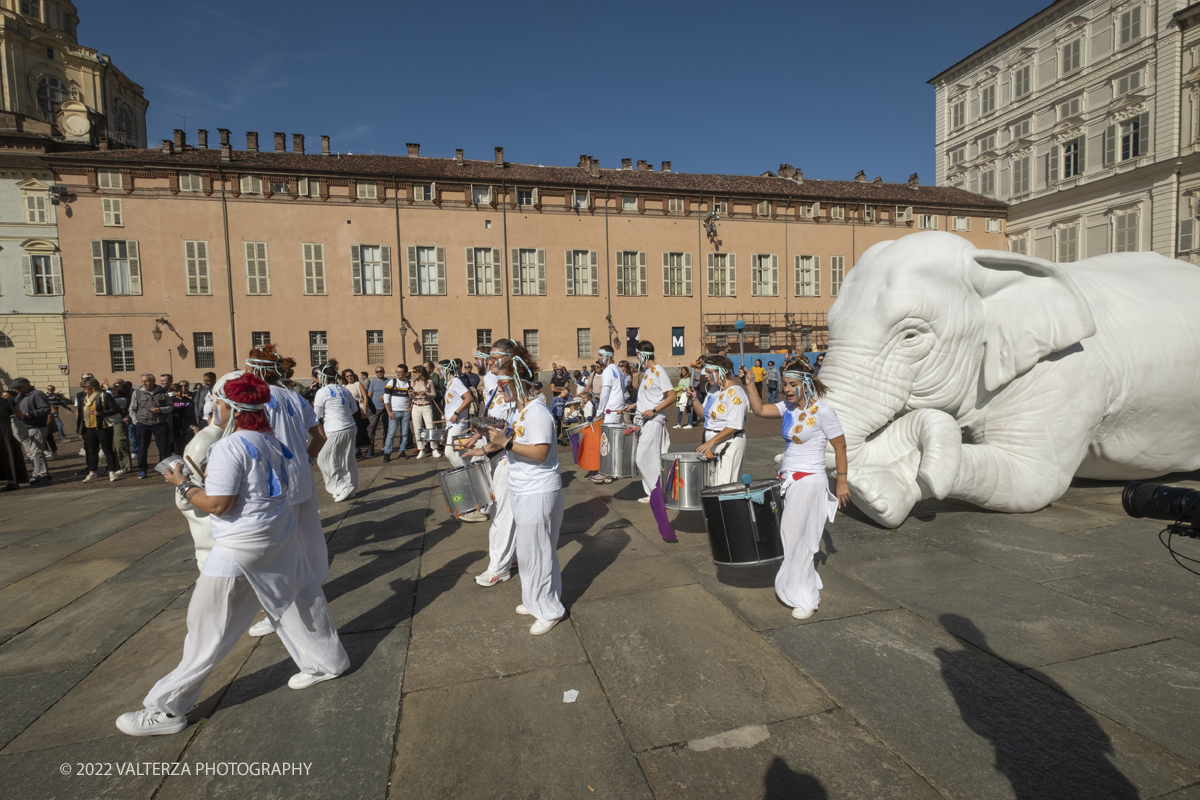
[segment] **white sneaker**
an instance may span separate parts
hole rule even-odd
[[[187,726],[187,715],[171,716],[164,712],[145,709],[135,712],[128,712],[119,716],[116,721],[116,725],[122,732],[132,736],[144,736],[174,734],[184,730]]]
[[[490,518],[478,511],[472,511],[464,514],[460,515],[459,519],[464,522],[474,523],[475,522],[488,522]]]
[[[548,620],[542,620],[538,619],[531,627],[529,632],[533,635],[540,635],[549,631],[559,623],[560,619]]]
[[[671,426],[675,429],[679,429],[682,427],[678,424],[673,425],[675,426]]]
[[[489,569],[475,577],[475,582],[481,586],[488,587],[496,585],[511,578],[511,572],[506,571],[494,573]]]
[[[123,469],[117,469],[115,473],[118,478],[122,477],[127,474],[127,471]],[[110,475],[114,473],[110,472]]]
[[[114,482],[118,480],[121,474],[117,472],[109,472],[108,476],[110,481],[110,482]]]
[[[690,424],[688,425],[683,426],[683,429],[689,429],[693,428],[693,425]]]
[[[93,482],[99,480],[98,475],[94,472],[90,472],[81,482]]]
[[[792,610],[792,617],[796,619],[807,619],[811,617],[816,613],[817,609],[806,609],[797,607]]]
[[[416,457],[417,459],[421,459],[426,457],[427,456],[427,452],[423,450],[422,450],[420,451],[419,451]]]
[[[50,450],[46,450],[43,455],[47,458],[54,458],[56,454],[52,451]]]
[[[86,457],[86,448],[82,448],[79,452],[79,456],[82,457]]]
[[[275,630],[269,619],[265,618],[248,629],[248,634],[253,637],[262,637],[275,632]]]
[[[305,673],[301,672],[294,675],[289,679],[288,684],[289,688],[296,689],[305,689],[318,683],[338,678],[339,674],[321,673]]]
[[[438,458],[442,457],[442,453],[435,449],[432,453],[432,457],[434,458]]]
[[[531,615],[531,613],[522,603],[515,608],[517,615]]]
[[[650,500],[649,496],[645,496],[647,497],[638,498],[637,502],[643,504],[649,504]]]

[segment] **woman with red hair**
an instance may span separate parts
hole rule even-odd
[[[322,590],[300,540],[297,525],[288,502],[288,461],[297,457],[272,434],[265,410],[272,396],[266,383],[252,374],[242,374],[214,390],[211,424],[223,427],[227,434],[212,446],[202,489],[185,478],[180,467],[166,473],[166,478],[192,506],[211,515],[214,546],[201,571],[189,603],[183,656],[179,665],[151,689],[140,711],[122,714],[115,723],[122,732],[136,736],[172,734],[187,728],[187,715],[199,699],[205,680],[251,623],[261,605],[300,671],[288,681],[289,688],[300,689],[337,677],[349,667],[349,659],[341,645]]]

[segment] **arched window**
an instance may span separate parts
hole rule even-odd
[[[2,332],[0,332],[0,348],[11,348],[15,346],[11,338]]]
[[[70,99],[70,94],[66,85],[58,78],[51,76],[46,76],[40,80],[37,91],[37,101],[39,109],[48,115],[56,114],[64,101]]]
[[[132,117],[127,105],[120,101],[116,101],[114,114],[116,130],[123,136],[128,139],[132,139],[133,135]]]

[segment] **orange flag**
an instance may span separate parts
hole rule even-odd
[[[580,431],[580,441],[576,461],[577,465],[588,471],[594,472],[600,470],[600,445],[602,417]]]

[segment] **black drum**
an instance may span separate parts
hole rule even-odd
[[[701,491],[701,503],[706,520],[713,563],[718,565],[735,566],[752,566],[782,560],[784,553],[780,527],[782,515],[781,482],[777,479],[752,481],[748,486],[741,483],[727,484],[709,488]]]

